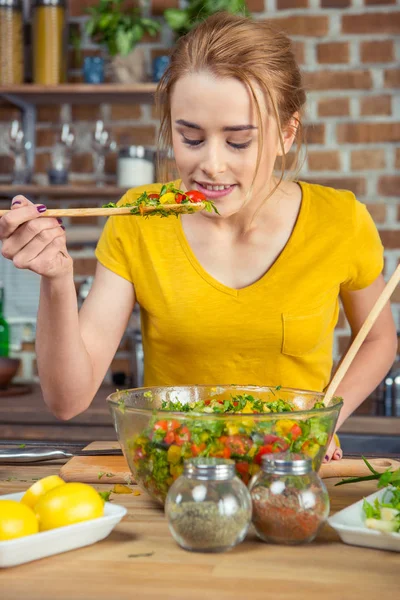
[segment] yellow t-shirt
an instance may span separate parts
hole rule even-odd
[[[112,217],[108,219],[96,250],[97,259],[107,268],[134,284],[137,301],[140,305],[144,354],[144,385],[223,384],[247,384],[283,386],[322,391],[329,381],[332,365],[333,334],[339,311],[338,297],[341,290],[358,290],[366,287],[376,279],[383,269],[383,248],[376,228],[366,208],[352,193],[299,181],[302,189],[302,202],[297,221],[289,241],[274,264],[258,281],[242,289],[233,289],[217,281],[204,270],[194,254],[185,236],[180,218]],[[159,192],[161,183],[129,190],[119,203],[133,202],[144,190]]]

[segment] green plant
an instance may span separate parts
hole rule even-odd
[[[239,13],[245,15],[249,15],[245,0],[188,0],[187,5],[185,9],[176,9],[172,8],[164,10],[164,16],[169,27],[175,32],[177,37],[182,36],[189,32],[197,23],[205,19],[211,15],[218,12],[224,11],[232,13]]]
[[[152,19],[141,16],[140,11],[136,8],[124,8],[123,5],[126,0],[100,0],[98,5],[87,9],[90,17],[85,26],[86,32],[95,42],[106,46],[110,55],[113,56],[120,55],[125,56],[129,54],[146,33],[154,36],[160,29],[160,24]]]

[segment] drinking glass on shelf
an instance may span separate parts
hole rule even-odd
[[[9,131],[8,142],[8,146],[11,154],[13,155],[14,163],[12,178],[12,184],[26,184],[30,182],[31,178],[31,171],[28,166],[27,163],[26,151],[30,149],[31,144],[25,140],[25,136],[20,123],[19,120],[13,120]]]
[[[105,167],[105,158],[108,153],[116,150],[116,142],[112,140],[110,132],[105,129],[103,120],[97,120],[91,144],[93,152],[94,150],[93,156],[95,181],[97,187],[102,187],[106,184]]]

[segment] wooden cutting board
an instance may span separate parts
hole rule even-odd
[[[77,456],[72,458],[61,467],[60,476],[67,482],[73,481],[89,483],[135,483],[124,456]],[[343,459],[339,461],[332,461],[327,464],[323,464],[319,472],[322,478],[361,476],[371,474],[362,459]],[[400,468],[400,461],[387,458],[373,458],[369,461],[378,472],[383,472],[389,468],[393,470]],[[90,443],[85,449],[89,450],[119,448],[118,442],[103,442]]]

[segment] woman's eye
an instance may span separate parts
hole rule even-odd
[[[228,143],[232,148],[237,149],[245,149],[249,147],[251,143],[251,139],[250,141],[243,143],[238,143],[228,142]]]
[[[191,146],[197,146],[202,143],[202,140],[193,140],[189,139],[184,136],[183,137],[183,142],[188,145]]]

